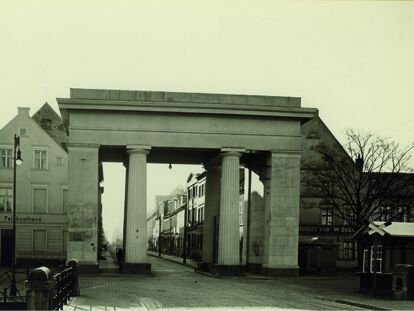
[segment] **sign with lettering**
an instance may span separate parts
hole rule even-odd
[[[311,225],[307,226],[300,226],[299,231],[301,233],[305,233],[324,234],[350,234],[354,233],[354,231],[352,227],[348,226],[324,226]]]
[[[39,216],[16,216],[16,222],[21,223],[39,222],[42,222],[42,218]],[[8,215],[4,215],[3,221],[8,222],[12,222],[13,218],[12,216]]]
[[[85,241],[85,232],[69,232],[69,241]]]

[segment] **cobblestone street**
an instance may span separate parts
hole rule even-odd
[[[153,257],[149,257],[153,267],[153,276],[123,275],[116,275],[82,276],[80,280],[81,296],[73,299],[64,310],[117,310],[128,309],[149,310],[162,308],[167,309],[214,309],[218,310],[231,308],[232,310],[243,309],[259,310],[274,309],[286,309],[341,310],[360,309],[352,306],[336,303],[321,293],[317,294],[312,288],[305,287],[292,279],[286,280],[239,278],[227,278],[219,279],[195,273],[192,268]]]

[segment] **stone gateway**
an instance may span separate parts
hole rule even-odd
[[[301,107],[300,98],[263,96],[134,91],[79,89],[71,89],[70,98],[58,98],[59,108],[69,135],[68,149],[69,153],[69,236],[75,236],[78,231],[85,239],[69,239],[67,248],[68,258],[77,258],[82,268],[98,269],[97,253],[100,200],[99,186],[100,164],[105,161],[123,162],[127,169],[124,239],[124,273],[149,273],[151,268],[147,260],[146,216],[147,212],[146,184],[147,180],[146,163],[203,164],[207,171],[203,252],[204,266],[211,271],[222,275],[243,273],[244,268],[239,261],[239,168],[241,164],[258,173],[264,185],[265,211],[262,269],[266,275],[298,275],[298,264],[299,204],[300,184],[301,124],[313,118],[317,113],[317,109]],[[219,219],[218,253],[217,262],[213,262],[213,225],[215,219]]]

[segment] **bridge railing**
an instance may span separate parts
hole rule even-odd
[[[50,269],[46,267],[40,267],[33,270],[29,273],[27,280],[25,283],[27,303],[27,310],[56,310],[63,309],[72,296],[79,296],[78,277],[78,264],[76,260],[69,260],[64,268],[63,266],[59,272],[53,275]]]

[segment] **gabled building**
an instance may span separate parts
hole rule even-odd
[[[18,135],[20,139],[20,148],[23,161],[21,165],[16,168],[16,229],[16,256],[18,264],[54,262],[66,260],[68,234],[67,229],[68,191],[68,158],[64,145],[66,138],[62,120],[46,102],[31,118],[29,114],[29,108],[18,108],[18,114],[0,130],[0,265],[11,265],[12,248],[13,158],[14,134]]]
[[[321,143],[336,151],[336,154],[341,156],[344,161],[353,161],[335,137],[321,119],[317,116],[302,126],[303,146],[302,144],[301,177],[300,214],[300,238],[304,241],[312,239],[321,243],[330,243],[336,246],[338,251],[336,264],[338,268],[356,268],[357,262],[357,242],[352,237],[355,231],[344,218],[334,214],[334,209],[326,198],[314,194],[308,187],[307,179],[313,175],[308,172],[309,167],[317,167],[321,160],[320,154],[312,148]],[[409,222],[414,220],[414,174],[396,173],[365,173],[365,178],[376,179],[380,182],[392,181],[392,186],[386,190],[390,191],[385,195],[386,199],[380,209],[371,216],[372,220],[395,221]]]

